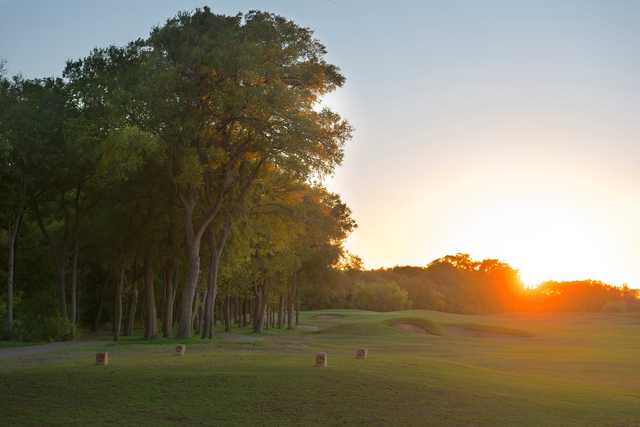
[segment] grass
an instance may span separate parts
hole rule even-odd
[[[210,342],[193,339],[187,343],[187,354],[181,358],[172,352],[178,340],[159,339],[148,343],[138,338],[127,338],[116,344],[108,341],[83,342],[55,352],[16,358],[0,358],[0,426],[71,426],[133,425],[144,426],[207,425],[314,425],[545,426],[640,426],[640,319],[622,315],[607,314],[466,316],[424,311],[387,313],[341,310],[303,313],[304,330],[278,332],[259,338],[246,333],[226,339],[219,337]],[[404,332],[390,326],[395,322],[409,320],[425,328],[441,328],[442,336]],[[481,329],[486,335],[470,336],[447,333],[448,324]],[[314,356],[317,351],[329,352],[329,369],[313,368]],[[94,352],[110,351],[112,363],[106,367],[94,366]],[[369,359],[357,361],[353,354],[356,348],[369,348]],[[333,315],[317,319],[318,314]]]
[[[528,331],[495,325],[488,325],[473,323],[454,323],[447,325],[450,327],[462,329],[463,331],[480,336],[499,336],[516,337],[527,338],[535,336]]]

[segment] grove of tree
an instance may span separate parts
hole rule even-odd
[[[343,241],[356,226],[348,207],[320,184],[342,161],[344,144],[352,137],[350,124],[322,104],[322,97],[346,82],[339,69],[325,60],[326,50],[310,30],[279,16],[257,11],[227,17],[205,8],[179,14],[151,31],[149,37],[118,46],[95,49],[84,58],[68,61],[60,78],[29,79],[0,75],[0,244],[3,248],[1,275],[8,289],[0,301],[4,336],[25,339],[56,339],[73,337],[79,324],[99,329],[109,320],[114,339],[131,334],[139,323],[148,339],[161,335],[190,338],[196,330],[204,339],[213,337],[215,319],[223,321],[227,330],[234,323],[245,325],[250,319],[256,332],[276,325],[292,327],[306,277],[320,277],[333,269],[344,255]]]

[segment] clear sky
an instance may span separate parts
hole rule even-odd
[[[314,29],[329,51],[329,60],[342,68],[348,84],[326,102],[350,120],[357,130],[342,167],[327,186],[341,193],[352,208],[360,226],[347,244],[370,267],[410,264],[421,265],[447,253],[468,252],[475,257],[500,257],[518,268],[529,285],[547,278],[567,279],[592,277],[640,288],[640,1],[342,1],[338,0],[240,1],[59,1],[0,0],[0,57],[8,60],[7,71],[31,77],[59,75],[67,58],[84,56],[92,47],[123,43],[146,35],[149,29],[179,11],[209,3],[214,11],[226,13],[258,9],[276,12]]]

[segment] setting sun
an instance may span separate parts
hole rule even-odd
[[[482,159],[472,157],[467,153],[444,153],[437,164],[419,155],[412,162],[425,161],[425,169],[407,168],[414,175],[397,177],[404,185],[394,191],[390,209],[373,210],[367,193],[360,193],[340,175],[330,184],[347,194],[349,199],[357,201],[353,209],[359,218],[360,229],[348,241],[348,249],[362,256],[370,267],[401,265],[423,265],[445,253],[467,252],[476,258],[498,258],[508,262],[520,271],[524,284],[534,286],[545,280],[597,279],[619,285],[640,286],[639,247],[640,230],[637,220],[640,215],[640,206],[630,195],[633,189],[625,174],[630,166],[623,162],[610,169],[603,169],[598,158],[583,158],[582,164],[566,163],[567,153],[551,145],[510,155],[504,142],[484,153]],[[505,136],[496,131],[492,135],[498,141],[506,141]],[[383,180],[377,190],[384,192],[387,186]],[[521,163],[514,165],[513,156]]]

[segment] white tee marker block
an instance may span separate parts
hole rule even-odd
[[[366,359],[368,356],[368,349],[357,349],[356,352],[356,359]]]
[[[177,354],[182,356],[185,354],[186,350],[186,345],[182,344],[178,344],[180,345],[177,345],[175,350]]]
[[[328,367],[328,354],[325,352],[321,352],[316,354],[315,361],[315,367],[320,367],[324,368]]]
[[[107,352],[103,352],[99,353],[96,353],[96,364],[98,365],[105,366],[109,364],[109,353]]]

